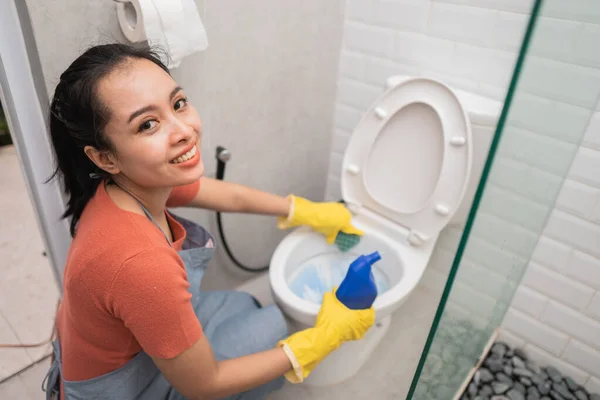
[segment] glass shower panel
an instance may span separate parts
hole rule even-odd
[[[562,18],[580,25],[583,33],[588,16],[600,14],[600,2],[579,1],[537,0],[534,6],[499,122],[471,212],[461,239],[438,310],[408,395],[408,399],[453,399],[503,319],[549,217],[599,98],[598,65],[586,65],[586,54],[595,54],[600,40],[600,30],[596,30],[596,39],[578,40],[575,36],[567,43],[551,29],[551,18]]]

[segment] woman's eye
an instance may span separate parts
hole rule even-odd
[[[176,101],[174,106],[175,110],[178,110],[186,106],[188,102],[187,98],[183,98]]]
[[[149,130],[155,127],[157,123],[157,121],[153,120],[149,120],[144,122],[140,125],[139,130],[140,132]]]

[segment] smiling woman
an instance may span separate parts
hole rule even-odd
[[[114,44],[93,47],[77,58],[61,76],[51,104],[50,130],[57,163],[56,176],[60,178],[69,199],[64,217],[71,217],[72,242],[64,271],[63,300],[57,315],[58,340],[54,341],[54,360],[48,375],[48,393],[62,398],[126,399],[209,399],[235,395],[236,399],[263,399],[266,394],[281,387],[284,374],[291,382],[301,382],[321,360],[346,341],[360,339],[374,322],[374,310],[348,310],[330,292],[325,298],[316,326],[288,337],[286,322],[277,306],[262,307],[248,294],[234,291],[200,292],[200,281],[215,249],[211,235],[200,226],[171,214],[165,207],[187,206],[276,216],[293,226],[303,224],[332,233],[351,228],[351,215],[340,203],[323,205],[291,196],[286,198],[231,183],[220,182],[203,177],[204,167],[201,157],[202,126],[198,114],[157,56],[150,49]]]

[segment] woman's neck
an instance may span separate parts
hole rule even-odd
[[[137,200],[149,211],[153,218],[160,220],[165,218],[164,211],[166,207],[167,201],[172,190],[170,187],[158,188],[152,188],[142,187],[134,183],[130,180],[124,177],[118,176],[114,176],[112,180],[113,181],[115,190],[107,191],[117,205],[129,211],[143,213],[138,204],[135,200]]]

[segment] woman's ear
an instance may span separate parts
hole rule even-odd
[[[85,146],[84,151],[87,156],[96,166],[110,174],[115,175],[119,173],[120,171],[117,165],[115,156],[111,152],[107,151],[98,151],[95,147],[91,146]]]

